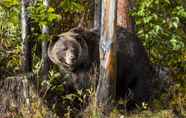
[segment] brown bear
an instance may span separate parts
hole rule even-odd
[[[151,65],[149,64],[149,60],[145,49],[141,43],[136,37],[133,33],[130,33],[125,29],[121,27],[117,27],[116,33],[118,49],[117,47],[117,66],[118,70],[117,85],[117,91],[116,89],[117,98],[129,96],[136,101],[146,101],[149,97],[150,93],[150,83],[152,76]],[[53,42],[49,44],[48,54],[50,59],[61,68],[64,68],[72,73],[72,79],[78,87],[82,88],[82,85],[85,85],[89,82],[85,82],[88,80],[89,74],[88,74],[93,66],[91,65],[99,65],[99,41],[100,35],[98,30],[85,30],[81,28],[75,28],[67,32],[59,35],[57,41]]]
[[[57,38],[49,44],[48,51],[48,55],[51,61],[57,65],[58,65],[61,71],[66,71],[66,72],[71,74],[71,81],[69,81],[68,85],[72,85],[77,89],[86,88],[91,85],[89,84],[95,83],[95,80],[89,80],[93,78],[91,77],[90,77],[94,70],[94,69],[90,67],[93,65],[97,65],[99,61],[99,37],[96,31],[85,31],[84,29],[80,28],[74,28],[67,32],[61,34],[57,36]]]

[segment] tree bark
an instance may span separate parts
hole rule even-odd
[[[135,32],[135,22],[134,17],[130,16],[129,15],[129,10],[133,9],[134,7],[134,1],[132,0],[118,0],[117,7],[117,25],[121,26],[121,27],[125,28],[130,32]]]
[[[94,0],[95,4],[94,2],[94,27],[100,29],[101,25],[101,0]]]
[[[30,1],[28,0],[22,0],[21,3],[21,20],[22,28],[21,26],[22,32],[22,37],[21,35],[23,45],[22,60],[22,69],[24,73],[28,73],[32,71],[32,49],[31,40],[29,38],[29,33],[30,31],[29,26],[29,22],[28,18],[27,11],[26,9],[29,4]]]
[[[109,105],[112,99],[115,98],[116,92],[116,79],[117,75],[116,56],[116,36],[115,32],[116,28],[116,12],[117,0],[103,0],[102,3],[102,16],[101,21],[102,19],[101,28],[101,37],[99,51],[100,49],[100,73],[98,85],[96,94],[97,100],[98,105]]]
[[[135,20],[134,16],[130,16],[129,13],[130,10],[134,9],[135,5],[135,1],[133,0],[118,0],[117,5],[117,25],[120,26],[124,27],[125,28],[129,30],[127,31],[134,32],[135,32],[136,29]],[[95,0],[94,17],[94,27],[98,28],[99,30],[101,26],[101,12],[102,14],[101,5],[102,4],[101,0]]]
[[[48,78],[49,65],[47,52],[48,46],[47,45],[48,43],[46,39],[43,41],[42,42],[42,62],[43,60],[42,69],[42,78],[45,80],[49,79]],[[45,35],[49,34],[48,33],[48,27],[44,25],[42,29],[42,33]],[[48,0],[44,0],[43,3],[47,8],[49,5],[49,1]]]

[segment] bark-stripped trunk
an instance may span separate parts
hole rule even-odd
[[[116,41],[116,36],[115,32],[116,28],[116,12],[117,0],[103,0],[102,3],[102,10],[101,27],[101,31],[100,50],[100,73],[98,85],[96,95],[98,104],[102,105],[106,105],[110,104],[111,100],[115,97],[116,91],[116,78],[117,74],[116,73],[117,69],[116,64]]]
[[[42,62],[43,60],[42,69],[42,77],[44,80],[48,79],[48,74],[49,66],[48,62],[47,47],[47,42],[45,39],[42,43]],[[43,26],[42,31],[43,34],[46,35],[48,34],[48,27],[47,26]],[[44,0],[43,3],[47,8],[49,5],[49,1],[48,0]]]
[[[133,1],[134,2],[133,0],[128,1],[130,0],[118,0],[117,7],[117,25],[118,25],[127,29],[129,30],[127,31],[134,32],[135,32],[135,24],[134,17],[130,16],[129,15],[129,10],[132,9],[133,9],[134,5]]]
[[[27,10],[26,9],[29,4],[29,0],[22,0],[21,3],[21,16],[22,32],[22,37],[21,35],[22,39],[23,47],[22,62],[22,68],[24,73],[28,73],[32,71],[32,51],[31,40],[29,38],[29,30],[30,32],[29,26],[29,22],[27,14]]]

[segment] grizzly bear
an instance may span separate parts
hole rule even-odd
[[[121,27],[117,27],[116,33],[117,41],[117,67],[118,71],[117,76],[117,83],[116,94],[117,98],[132,97],[136,101],[145,101],[149,98],[150,92],[150,83],[152,77],[151,66],[145,49],[142,44],[133,33],[130,33],[125,29]],[[48,50],[48,55],[52,62],[58,65],[59,67],[71,72],[72,76],[72,80],[74,81],[74,85],[78,88],[82,88],[89,86],[89,84],[86,86],[89,77],[89,73],[91,68],[95,67],[95,65],[99,66],[99,45],[100,33],[96,30],[85,30],[82,28],[75,28],[67,32],[58,35],[57,41],[50,43]]]

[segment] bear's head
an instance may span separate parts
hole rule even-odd
[[[84,38],[79,38],[78,34],[72,31],[68,31],[70,32],[63,33],[59,35],[58,34],[57,41],[56,41],[49,43],[48,54],[49,57],[51,61],[59,66],[62,66],[71,70],[75,69],[78,66],[82,63],[86,62],[88,59],[88,48],[86,42],[82,39]]]

